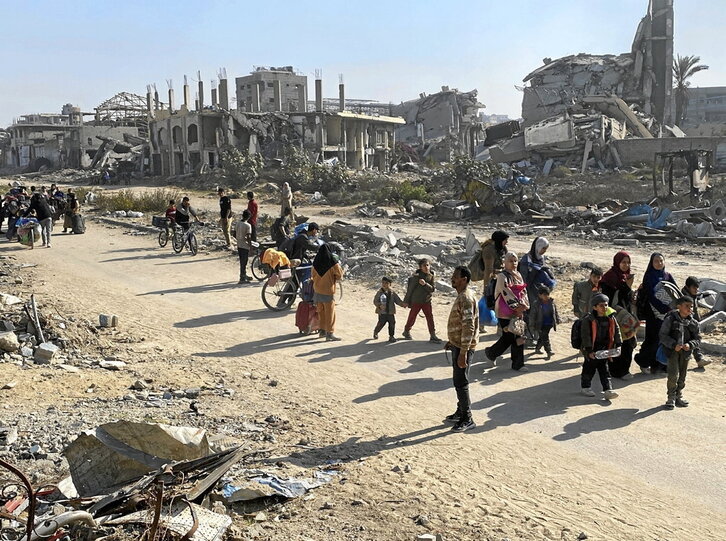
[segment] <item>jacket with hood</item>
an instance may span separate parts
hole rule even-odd
[[[416,304],[426,304],[431,303],[433,292],[435,288],[435,275],[433,270],[428,274],[419,269],[408,279],[406,295],[404,297],[404,303],[411,305]],[[419,279],[423,279],[425,283],[424,285],[419,284]]]
[[[666,350],[668,354],[673,353],[677,344],[687,344],[691,347],[689,351],[684,351],[687,357],[696,349],[700,348],[700,335],[698,322],[691,316],[684,318],[681,317],[677,309],[668,313],[663,321],[659,335],[660,343]]]
[[[397,293],[390,289],[386,291],[381,287],[376,293],[373,299],[373,303],[376,307],[375,313],[379,315],[383,314],[394,315],[396,314],[396,305],[403,307],[405,303],[402,301]]]
[[[600,291],[599,285],[594,287],[589,279],[580,282],[576,282],[573,288],[572,300],[573,310],[575,314],[578,318],[581,318],[588,314],[591,303],[592,296]]]
[[[593,310],[582,319],[581,328],[582,352],[586,357],[591,353],[598,351],[613,349],[622,346],[622,340],[620,330],[617,322],[615,316],[616,311],[609,306],[604,317],[597,316],[596,312]],[[593,323],[594,321],[595,335],[593,338]]]

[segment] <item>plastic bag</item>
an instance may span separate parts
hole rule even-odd
[[[485,326],[494,326],[498,325],[498,319],[495,314],[494,310],[487,307],[486,296],[482,296],[478,303],[480,325]]]

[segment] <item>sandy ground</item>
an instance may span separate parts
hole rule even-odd
[[[47,299],[60,299],[92,320],[99,313],[116,313],[128,331],[144,338],[144,348],[161,348],[170,357],[192,357],[190,365],[151,363],[134,365],[135,373],[192,383],[224,380],[238,391],[220,414],[233,424],[248,403],[262,404],[272,413],[282,412],[311,443],[311,449],[276,448],[281,459],[310,465],[336,458],[353,464],[344,482],[319,488],[291,519],[250,529],[249,538],[290,539],[413,539],[418,533],[442,533],[445,539],[575,539],[584,531],[590,539],[717,540],[725,539],[726,453],[724,365],[716,362],[705,371],[689,370],[686,392],[692,407],[664,412],[665,378],[639,375],[629,382],[615,381],[621,397],[612,402],[579,396],[579,364],[569,344],[569,325],[564,324],[554,337],[556,355],[551,361],[529,355],[530,373],[513,373],[507,359],[485,370],[479,352],[472,370],[471,394],[477,429],[464,434],[452,434],[440,420],[456,408],[449,362],[440,347],[428,343],[423,318],[413,328],[414,341],[390,344],[370,338],[375,319],[368,289],[346,282],[345,297],[338,309],[337,333],[344,341],[333,344],[298,336],[293,313],[272,313],[262,306],[259,285],[238,286],[236,261],[217,252],[177,255],[158,247],[151,236],[131,236],[124,231],[91,224],[84,236],[55,235],[52,249],[30,250],[3,242],[0,252],[39,264],[36,294]],[[8,366],[30,408],[41,409],[51,402],[72,403],[88,385],[87,377],[67,376],[62,385],[46,380],[23,383],[23,371]],[[671,270],[682,281],[688,273],[724,279],[723,257],[709,251],[697,262],[673,248],[665,250]],[[558,239],[554,234],[551,254],[574,263],[592,261],[606,267],[616,247]],[[396,227],[434,239],[463,233],[459,227],[421,224]],[[134,375],[102,375],[101,393],[122,396]],[[452,296],[438,294],[433,311],[442,337]],[[632,250],[637,274],[644,269],[650,247]],[[511,248],[524,252],[530,238],[512,238]],[[428,517],[425,527],[415,523],[416,514]],[[266,376],[279,381],[274,389],[263,382]],[[410,465],[409,473],[391,471],[396,466]],[[569,287],[558,298],[566,309]],[[323,500],[335,503],[330,510],[321,511]],[[398,314],[400,333],[406,310]],[[494,338],[484,334],[482,348]],[[252,371],[262,379],[243,377]]]

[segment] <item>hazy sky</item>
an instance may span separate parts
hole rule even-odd
[[[252,2],[229,0],[123,0],[0,0],[0,34],[3,38],[3,70],[0,79],[0,126],[8,126],[16,115],[39,112],[58,112],[68,101],[87,111],[118,92],[127,91],[145,95],[147,83],[156,83],[161,95],[166,95],[166,79],[172,79],[179,97],[184,73],[193,81],[199,69],[207,89],[221,66],[226,68],[230,79],[248,73],[254,65],[292,65],[309,76],[309,95],[315,68],[322,68],[325,97],[337,96],[338,73],[344,74],[347,97],[397,102],[437,91],[444,85],[466,91],[476,88],[489,113],[520,114],[521,95],[515,88],[526,74],[541,65],[543,57],[555,58],[579,52],[612,53],[629,52],[636,26],[647,9],[648,0],[533,0],[303,1]],[[711,69],[694,77],[694,86],[726,86],[724,14],[725,0],[676,0],[675,51],[681,54],[698,54]]]

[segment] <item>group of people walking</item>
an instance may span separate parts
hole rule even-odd
[[[52,248],[51,238],[55,222],[63,216],[63,232],[79,233],[84,231],[75,223],[80,217],[80,204],[72,188],[66,194],[53,184],[49,187],[43,186],[30,188],[30,193],[22,186],[12,187],[5,197],[0,212],[0,229],[7,218],[7,227],[6,238],[11,241],[18,235],[19,231],[18,225],[26,225],[26,219],[31,218],[29,226],[33,227],[39,227],[43,247]],[[31,230],[27,244],[33,249],[37,239]],[[32,219],[36,220],[38,225],[36,226]]]

